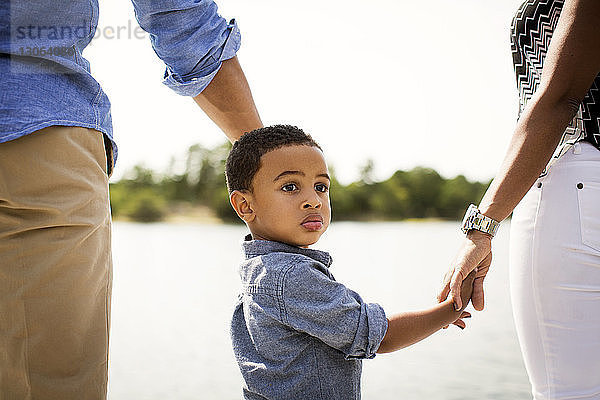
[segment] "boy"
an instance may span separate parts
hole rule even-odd
[[[232,319],[231,332],[234,352],[245,382],[244,399],[305,399],[344,400],[360,398],[361,359],[374,357],[376,353],[391,352],[419,341],[445,326],[469,314],[456,311],[450,300],[423,311],[399,314],[387,318],[381,306],[364,302],[359,295],[336,281],[328,270],[332,260],[328,253],[307,248],[318,240],[328,227],[330,220],[329,186],[330,180],[321,148],[311,137],[295,126],[278,125],[249,132],[234,144],[226,162],[226,175],[231,204],[240,218],[246,223],[251,233],[243,244],[246,259],[240,268],[242,291]],[[463,286],[463,304],[467,304],[470,297],[473,277],[471,273]]]

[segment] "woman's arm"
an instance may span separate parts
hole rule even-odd
[[[479,208],[482,213],[496,220],[503,220],[510,214],[535,181],[550,159],[566,127],[576,114],[580,104],[595,78],[600,72],[600,0],[566,0],[545,59],[539,88],[528,104],[520,118],[506,155],[498,173],[484,196]]]
[[[479,207],[483,214],[497,220],[503,220],[510,214],[535,181],[550,159],[566,127],[575,115],[582,100],[600,70],[600,0],[566,0],[547,53],[539,87],[520,118],[499,172],[485,194]],[[438,299],[442,301],[450,293],[454,302],[460,307],[460,290],[462,278],[476,268],[491,251],[490,238],[480,232],[472,231],[465,240],[453,265]],[[483,282],[487,267],[475,279],[472,302],[477,310],[483,309]]]

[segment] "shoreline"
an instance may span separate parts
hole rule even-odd
[[[217,217],[211,209],[205,206],[199,206],[181,205],[169,210],[163,219],[159,221],[149,222],[138,221],[131,218],[121,216],[113,217],[113,221],[122,222],[145,223],[155,223],[184,224],[197,223],[207,225],[238,225],[238,223],[230,221],[225,221]],[[443,222],[461,222],[458,220],[450,220],[439,218],[426,217],[424,218],[409,218],[401,220],[389,219],[368,219],[346,220],[333,220],[332,223],[344,223],[348,222],[367,223],[401,222],[406,223],[420,223]],[[239,220],[239,225],[243,224]]]

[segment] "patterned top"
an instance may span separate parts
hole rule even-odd
[[[520,7],[514,17],[511,28],[511,47],[520,100],[519,109],[519,117],[538,87],[546,54],[564,4],[564,0],[526,0]],[[550,165],[578,141],[587,141],[600,150],[600,73],[596,78],[583,100],[576,115],[566,129],[552,158],[542,174],[546,174]]]

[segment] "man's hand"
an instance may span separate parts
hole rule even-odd
[[[491,236],[477,230],[473,230],[468,233],[451,267],[444,277],[443,287],[438,296],[438,302],[443,302],[450,294],[457,310],[463,308],[463,301],[461,298],[461,290],[464,279],[473,271],[477,268],[473,283],[473,290],[471,296],[471,300],[474,308],[479,311],[483,310],[484,306],[484,297],[483,282],[491,264],[492,257],[491,246]]]

